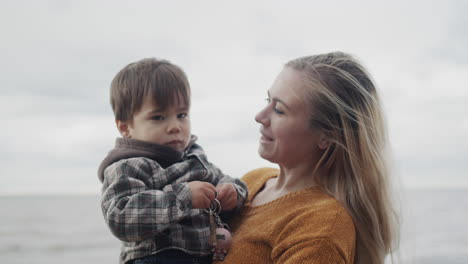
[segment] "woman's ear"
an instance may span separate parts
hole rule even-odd
[[[322,133],[319,140],[318,145],[318,146],[320,150],[324,150],[328,148],[330,144],[330,142],[326,136]]]
[[[126,122],[120,120],[116,120],[116,125],[119,131],[122,136],[123,137],[127,138],[131,138],[130,129],[129,124]]]

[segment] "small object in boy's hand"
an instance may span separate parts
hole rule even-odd
[[[232,242],[232,237],[230,231],[224,228],[217,228],[216,231],[216,238],[217,242],[214,246],[213,250],[213,260],[220,260],[220,261],[224,260],[225,256],[226,256],[228,251],[231,246]]]

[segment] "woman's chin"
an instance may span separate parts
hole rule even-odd
[[[271,155],[266,151],[265,150],[265,149],[261,147],[263,146],[259,146],[258,151],[258,153],[261,158],[273,163],[274,163],[274,162]]]

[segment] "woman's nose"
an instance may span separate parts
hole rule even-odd
[[[263,125],[264,126],[268,126],[269,124],[269,118],[267,113],[268,109],[268,106],[267,106],[258,113],[257,113],[255,117],[255,121]]]

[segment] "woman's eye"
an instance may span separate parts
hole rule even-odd
[[[164,120],[164,117],[161,115],[155,115],[157,116],[153,116],[151,119],[153,120],[160,121]]]
[[[273,111],[276,113],[280,114],[284,114],[284,112],[280,110],[277,108],[276,109],[276,104],[277,104],[275,100],[275,104],[273,106]],[[264,99],[266,100],[268,104],[270,104],[272,100],[270,99],[272,98],[267,97],[269,98]]]
[[[280,114],[284,114],[284,112],[275,107],[273,109],[275,113]]]

